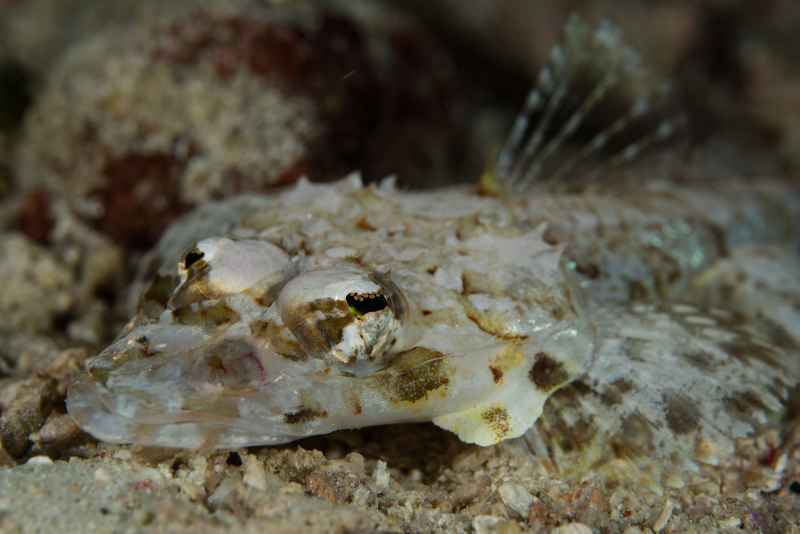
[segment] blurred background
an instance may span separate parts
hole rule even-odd
[[[791,43],[800,23],[800,6],[790,0],[769,0],[757,3],[740,0],[566,0],[558,3],[511,0],[308,1],[0,0],[0,193],[27,192],[32,214],[48,193],[68,198],[71,210],[118,241],[145,249],[174,217],[197,203],[243,191],[268,189],[303,176],[329,181],[357,168],[370,180],[397,173],[402,183],[421,188],[474,179],[497,151],[514,115],[571,13],[578,13],[590,23],[608,19],[621,28],[627,42],[639,50],[651,71],[673,85],[671,108],[684,112],[689,124],[683,135],[693,164],[677,172],[757,175],[793,172],[800,163],[800,51]],[[25,231],[41,236],[46,230],[33,216]]]
[[[656,79],[667,80],[673,89],[665,112],[685,116],[686,125],[669,167],[645,166],[644,174],[668,174],[671,178],[782,175],[791,177],[800,164],[800,53],[792,40],[800,26],[800,6],[790,0],[768,0],[757,4],[741,0],[566,0],[558,3],[517,0],[410,0],[402,3],[376,0],[174,0],[0,0],[0,200],[0,222],[21,230],[29,239],[46,244],[57,220],[54,200],[80,222],[128,250],[146,250],[174,218],[199,203],[245,191],[267,191],[304,175],[314,180],[331,180],[358,169],[368,181],[394,174],[408,187],[428,187],[475,180],[497,152],[514,117],[572,12],[592,24],[608,19],[618,26]],[[607,122],[620,114],[625,88],[607,105]]]

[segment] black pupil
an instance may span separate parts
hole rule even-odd
[[[186,254],[184,261],[184,268],[187,269],[193,264],[204,257],[204,253],[200,251],[191,251]]]
[[[384,296],[380,294],[359,294],[351,293],[346,296],[346,300],[349,306],[353,308],[357,312],[362,315],[373,312],[382,310],[388,306],[388,302]]]

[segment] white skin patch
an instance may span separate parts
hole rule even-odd
[[[203,259],[209,266],[209,282],[214,289],[222,293],[234,293],[246,290],[273,273],[279,272],[288,265],[289,257],[285,252],[268,242],[249,240],[234,241],[226,238],[214,238],[201,241],[197,244],[197,249],[204,255]]]

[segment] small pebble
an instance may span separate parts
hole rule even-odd
[[[516,523],[496,516],[484,515],[478,515],[473,520],[473,528],[477,534],[520,534],[523,532]]]
[[[684,480],[682,476],[678,473],[672,473],[666,478],[665,483],[666,486],[673,489],[682,489],[686,485]]]
[[[112,479],[111,475],[106,470],[102,468],[98,468],[94,473],[94,478],[96,482],[103,484],[110,482]]]
[[[361,486],[354,491],[352,499],[352,505],[359,507],[367,507],[371,494],[370,490],[363,486]]]
[[[218,508],[226,504],[229,498],[235,491],[237,482],[235,477],[230,476],[222,480],[222,481],[208,499],[208,504],[214,508]]]
[[[652,528],[655,532],[659,532],[665,528],[671,517],[674,508],[674,504],[669,500],[667,500],[660,514],[654,523]]]
[[[737,517],[729,517],[731,518],[724,519],[719,521],[719,526],[721,529],[742,528],[742,522],[741,518]]]
[[[359,453],[355,452],[351,452],[345,456],[345,460],[350,463],[355,472],[359,473],[363,473],[365,460],[363,456]]]
[[[582,523],[574,522],[553,529],[550,534],[592,534],[592,529],[588,526]]]
[[[256,456],[248,455],[245,460],[245,467],[243,481],[245,484],[256,489],[263,491],[267,489],[267,483],[265,470],[263,466]]]
[[[373,476],[374,476],[375,484],[378,489],[384,489],[388,488],[391,481],[391,475],[387,467],[386,461],[379,460],[376,464]]]
[[[52,459],[47,456],[33,456],[25,463],[28,465],[51,465],[54,463]]]
[[[530,507],[534,500],[533,496],[521,485],[512,483],[504,483],[499,487],[498,492],[501,499],[508,509],[512,511],[519,516],[523,518],[527,518]]]
[[[130,450],[131,449],[122,449],[117,451],[116,451],[113,456],[115,459],[127,461],[132,459],[132,454]]]

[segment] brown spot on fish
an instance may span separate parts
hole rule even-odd
[[[249,325],[251,334],[255,337],[267,341],[269,345],[269,348],[281,356],[294,361],[306,361],[309,357],[302,349],[298,342],[294,340],[292,334],[284,327],[280,327],[269,321],[254,321]]]
[[[651,454],[655,447],[652,425],[642,414],[637,412],[629,415],[624,419],[618,432],[611,437],[611,447],[616,457],[621,458],[626,458],[646,455]]]
[[[255,384],[263,384],[267,378],[266,371],[258,355],[249,342],[242,339],[227,339],[210,346],[197,349],[192,357],[199,363],[205,363],[205,365],[194,365],[186,378],[192,383],[205,385],[210,384],[216,384],[232,388],[250,388]],[[191,406],[190,402],[187,406]]]
[[[314,301],[292,309],[290,314],[285,319],[290,330],[297,336],[301,337],[317,352],[322,353],[326,352],[332,347],[341,342],[344,328],[356,320],[346,301],[328,298]]]
[[[500,368],[493,366],[490,365],[489,368],[492,374],[494,382],[498,384],[502,382],[503,376],[503,372]]]
[[[728,397],[724,399],[726,409],[731,416],[735,418],[749,420],[755,420],[754,413],[759,412],[764,412],[768,411],[768,407],[756,392],[751,391],[740,392]]]
[[[444,394],[449,383],[448,373],[445,354],[422,347],[417,347],[400,354],[394,359],[391,366],[373,376],[370,380],[376,382],[379,389],[386,397],[395,402],[414,402],[426,399],[433,393],[438,391]]]
[[[472,293],[478,293],[481,292],[472,287],[471,277],[466,272],[462,272],[461,277],[461,282],[462,288],[461,295],[468,295]]]
[[[224,364],[219,356],[213,355],[207,359],[207,364],[210,370],[214,372],[218,372],[225,373],[225,368]]]
[[[544,352],[538,352],[535,356],[535,362],[529,373],[529,379],[540,389],[546,392],[553,390],[568,381],[570,377],[563,364]]]
[[[580,451],[589,446],[597,433],[597,429],[591,419],[586,417],[581,416],[574,422],[568,423],[562,419],[558,431],[562,433],[557,438],[562,450],[566,452]]]
[[[713,355],[706,351],[699,350],[697,351],[691,351],[682,354],[683,358],[691,365],[701,371],[709,371],[713,369],[717,366]]]
[[[276,292],[270,290],[272,288],[252,287],[243,291],[243,293],[251,297],[254,303],[262,307],[266,308],[272,305],[276,296]]]
[[[626,394],[632,391],[634,388],[633,384],[623,378],[620,378],[609,384],[607,388],[601,395],[602,398],[605,403],[610,406],[617,405],[622,403]]]
[[[548,226],[545,230],[542,236],[543,241],[549,245],[555,246],[564,241],[564,237],[558,234],[558,230],[551,226]]]
[[[591,280],[596,280],[601,274],[599,269],[596,264],[592,263],[576,263],[575,268],[576,272]]]
[[[309,408],[303,408],[295,412],[284,414],[284,419],[287,424],[302,424],[313,420],[327,417],[328,415],[327,411],[323,410],[316,410]]]
[[[733,357],[748,365],[755,361],[759,361],[773,368],[783,368],[782,364],[778,359],[775,350],[771,348],[748,339],[744,339],[721,343],[720,347]]]
[[[354,322],[353,316],[334,316],[321,319],[317,322],[318,331],[325,342],[325,347],[332,347],[338,344],[342,341],[344,329],[349,325]]]
[[[218,302],[210,306],[206,306],[197,308],[188,306],[177,309],[173,311],[173,315],[178,322],[185,325],[204,326],[213,326],[218,327],[232,324],[240,321],[240,315],[226,304],[223,302]]]
[[[684,394],[678,393],[668,393],[663,395],[663,400],[665,404],[665,414],[668,426],[676,434],[681,435],[689,433],[698,428],[699,418],[698,411],[694,401]]]
[[[207,265],[203,269],[195,274],[190,273],[190,277],[175,290],[167,304],[170,309],[177,309],[186,307],[194,303],[223,298],[225,295],[209,284],[208,271]],[[206,263],[201,260],[199,263]]]
[[[507,410],[501,406],[496,406],[483,411],[481,415],[482,420],[491,428],[498,440],[502,439],[509,433],[511,426]]]
[[[479,310],[466,298],[462,298],[461,300],[464,307],[464,311],[467,318],[475,324],[482,331],[492,336],[507,340],[520,340],[527,339],[527,336],[513,334],[508,331],[508,319],[501,313],[494,313],[490,310],[485,311]]]
[[[510,343],[497,352],[497,353],[490,363],[489,369],[493,376],[495,383],[500,383],[505,373],[522,365],[525,360],[525,358],[517,343]]]
[[[772,321],[764,317],[759,322],[760,327],[770,344],[781,348],[791,352],[797,352],[799,348],[798,344],[785,328],[781,325]],[[793,309],[800,311],[800,307],[796,302]]]
[[[355,226],[359,229],[366,231],[374,231],[377,229],[372,225],[371,225],[366,218],[367,217],[362,216],[357,219]]]
[[[545,406],[542,416],[537,423],[538,428],[546,438],[547,442],[552,443],[556,448],[565,453],[577,452],[591,446],[598,431],[591,417],[576,414],[576,410],[580,405],[580,398],[586,394],[576,388],[577,383],[573,383],[561,389],[554,394]]]

